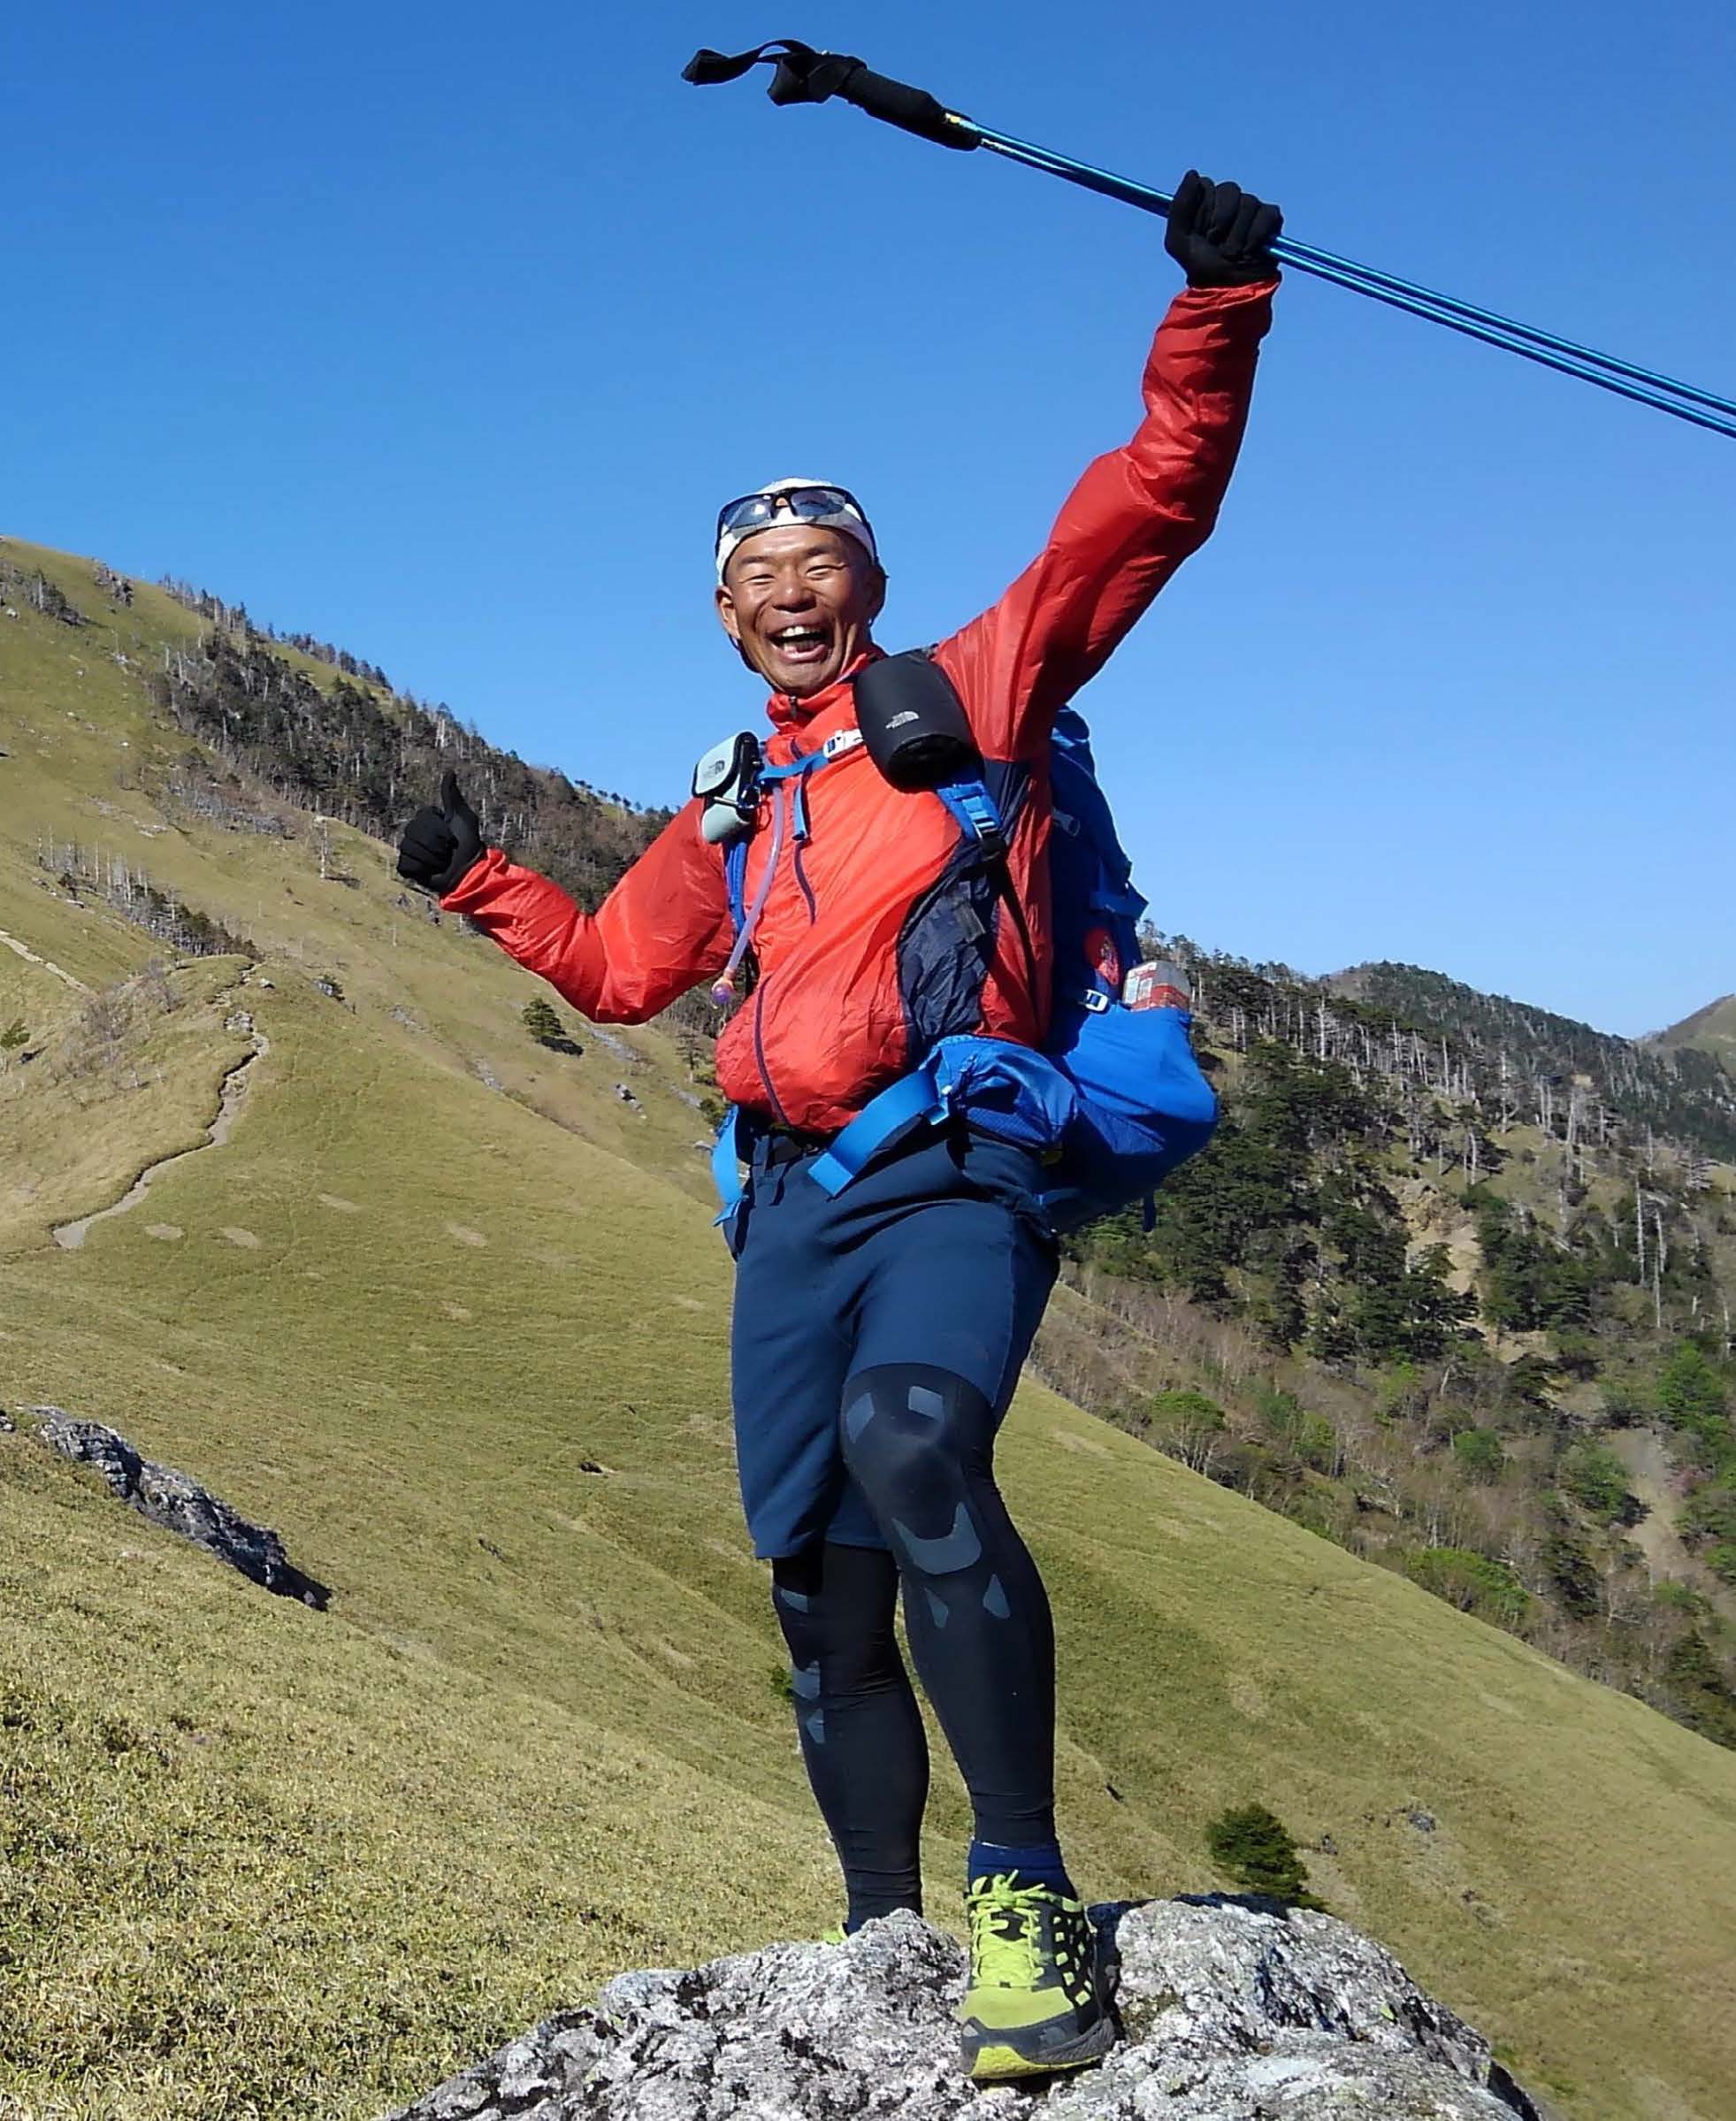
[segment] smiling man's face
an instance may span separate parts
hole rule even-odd
[[[826,689],[870,643],[870,629],[884,601],[885,575],[855,539],[830,528],[795,523],[754,532],[731,554],[716,595],[720,619],[746,661],[775,689],[800,701]]]

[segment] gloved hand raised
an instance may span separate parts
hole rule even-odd
[[[1241,286],[1276,278],[1280,270],[1268,248],[1283,226],[1281,211],[1229,182],[1214,183],[1190,169],[1178,185],[1167,218],[1166,249],[1183,266],[1189,287],[1213,287]]]
[[[426,806],[417,810],[405,829],[399,844],[397,872],[412,884],[442,897],[453,890],[484,853],[478,817],[460,793],[455,773],[448,770],[442,777],[438,807]]]

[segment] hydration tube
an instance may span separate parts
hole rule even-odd
[[[783,842],[789,790],[780,785],[775,794],[772,839],[760,884],[739,930],[727,963],[711,990],[711,999],[721,1006],[728,1006],[736,999],[736,974],[746,953],[770,890]]]
[[[874,73],[854,57],[818,51],[793,40],[777,40],[738,55],[700,50],[684,71],[684,78],[698,86],[733,80],[762,62],[776,69],[768,93],[774,103],[821,103],[837,96],[868,114],[938,145],[967,152],[980,148],[1162,218],[1166,216],[1174,199],[1158,189],[985,126],[947,108],[927,91]],[[1736,399],[1687,383],[1282,235],[1270,246],[1274,257],[1287,265],[1714,433],[1736,439]]]

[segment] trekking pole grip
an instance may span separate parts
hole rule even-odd
[[[966,118],[947,110],[930,92],[874,72],[859,63],[839,85],[835,93],[869,115],[926,140],[952,149],[969,151],[981,144],[981,134]]]

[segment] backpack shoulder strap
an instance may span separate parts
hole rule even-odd
[[[1031,992],[1035,995],[1037,985],[1037,961],[1027,915],[1013,881],[1008,861],[1009,846],[1002,815],[984,778],[976,777],[947,783],[934,791],[958,823],[967,843],[975,843],[980,850],[984,865],[1012,921],[1022,949]]]
[[[739,936],[746,919],[745,893],[746,861],[750,837],[744,835],[728,844],[723,852],[723,869],[733,930]]]
[[[1004,821],[984,779],[976,777],[948,783],[934,791],[958,823],[967,838],[976,840],[989,860],[1003,859],[1007,850]]]

